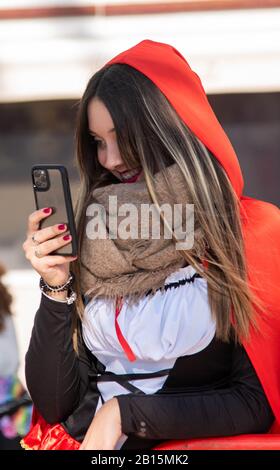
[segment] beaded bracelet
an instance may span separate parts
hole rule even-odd
[[[65,300],[55,299],[54,297],[50,297],[47,293],[42,290],[42,294],[51,300],[61,303],[65,303],[69,305],[73,303],[77,298],[77,294],[70,288],[68,292],[68,294]]]
[[[74,274],[70,271],[68,280],[67,281],[65,284],[56,286],[51,286],[44,281],[42,277],[40,277],[40,283],[39,281],[40,290],[44,292],[47,291],[53,292],[57,292],[68,291],[69,288],[72,287],[72,286],[74,282]]]

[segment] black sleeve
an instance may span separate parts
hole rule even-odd
[[[72,342],[72,316],[75,308],[73,304],[62,303],[48,298],[42,294],[40,306],[36,314],[30,342],[26,357],[26,383],[35,406],[39,412],[48,423],[56,423],[66,419],[78,403],[87,386],[89,360],[84,347],[79,348],[79,357],[74,350]]]
[[[231,382],[229,388],[205,392],[173,394],[135,395],[131,394],[116,396],[120,407],[122,427],[123,433],[141,437],[145,439],[184,439],[202,437],[227,436],[248,433],[262,433],[268,431],[274,419],[271,409],[252,365],[243,347],[237,346],[233,353],[233,364]]]

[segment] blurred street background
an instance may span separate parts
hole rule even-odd
[[[73,201],[75,201],[78,184],[78,172],[74,162],[74,130],[78,102],[91,75],[113,56],[144,39],[150,39],[171,44],[183,54],[192,68],[200,77],[214,111],[229,137],[238,155],[245,178],[245,194],[279,205],[280,201],[279,181],[280,165],[280,0],[202,0],[184,1],[112,0],[107,2],[100,0],[0,0],[0,260],[9,270],[5,279],[14,297],[14,311],[21,358],[20,376],[24,382],[24,355],[27,348],[34,316],[39,305],[40,295],[38,284],[39,278],[25,258],[22,247],[26,234],[27,217],[35,208],[30,172],[31,166],[37,163],[60,163],[66,165],[69,171]]]

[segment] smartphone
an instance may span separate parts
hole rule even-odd
[[[41,221],[39,227],[41,229],[50,226],[63,223],[67,225],[67,231],[63,235],[70,233],[72,237],[71,242],[64,246],[50,253],[50,255],[77,256],[77,250],[78,244],[71,194],[67,169],[65,166],[57,164],[39,164],[32,167],[31,172],[36,209],[38,210],[47,207],[51,207],[52,211],[51,215]]]

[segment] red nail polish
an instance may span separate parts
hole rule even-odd
[[[70,240],[71,236],[69,235],[65,235],[64,237],[63,235],[63,240],[68,241],[66,240]]]
[[[47,208],[43,209],[43,212],[47,214],[51,212],[51,208]]]
[[[61,224],[59,225],[58,226],[59,231],[60,230],[64,230],[65,228],[65,224]]]

